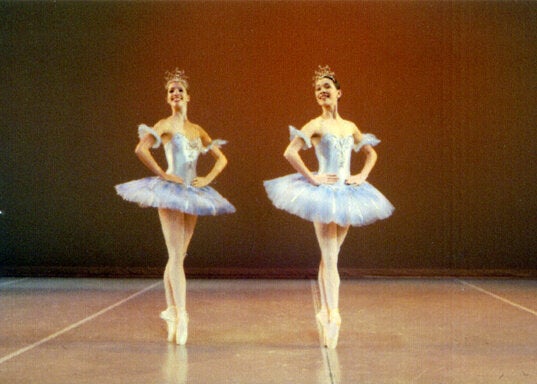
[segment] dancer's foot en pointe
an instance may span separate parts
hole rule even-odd
[[[339,332],[341,323],[341,319],[338,308],[333,310],[331,310],[327,318],[328,321],[324,324],[323,330],[323,334],[324,344],[326,348],[332,349],[336,348],[338,340]]]
[[[187,341],[188,337],[188,322],[189,320],[188,315],[185,309],[178,310],[177,320],[176,333],[176,344],[181,345],[185,345]]]
[[[325,337],[324,339],[324,331],[328,323],[328,312],[326,308],[327,307],[322,307],[320,311],[316,313],[316,319],[320,333],[321,338],[324,344]]]
[[[168,342],[173,342],[176,336],[177,328],[177,311],[175,307],[171,306],[164,311],[160,312],[160,318],[166,321],[168,334],[167,339]]]

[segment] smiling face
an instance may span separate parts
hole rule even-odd
[[[172,108],[177,107],[181,107],[185,106],[190,100],[186,86],[182,82],[172,81],[167,84],[167,102]]]
[[[315,96],[317,101],[320,106],[336,106],[341,95],[341,91],[336,86],[333,80],[325,77],[320,79],[316,81],[315,86]]]

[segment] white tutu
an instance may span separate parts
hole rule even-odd
[[[269,198],[276,207],[313,222],[330,223],[336,223],[342,226],[362,226],[389,217],[394,210],[393,206],[381,192],[367,182],[357,185],[348,185],[344,182],[350,174],[350,159],[352,150],[358,151],[365,145],[374,146],[381,142],[373,134],[363,134],[360,142],[355,144],[353,135],[341,137],[328,133],[323,136],[315,148],[316,156],[319,162],[319,173],[337,175],[339,180],[336,184],[314,186],[303,175],[296,173],[263,182]],[[290,126],[290,140],[299,137],[304,141],[304,150],[313,147],[311,139],[302,132]]]
[[[196,166],[199,155],[207,153],[213,146],[221,146],[227,142],[220,140],[214,140],[208,147],[203,146],[200,138],[190,139],[180,133],[176,133],[164,147],[169,166],[168,172],[179,176],[184,180],[184,184],[167,181],[160,177],[154,176],[131,181],[115,186],[117,193],[127,201],[134,202],[144,207],[165,208],[179,211],[196,216],[216,215],[235,212],[235,207],[215,190],[209,186],[199,188],[189,185],[196,178]],[[155,138],[155,144],[152,148],[158,148],[161,143],[161,139],[157,132],[142,123],[139,127],[139,134],[141,138],[148,134]]]
[[[213,188],[209,186],[198,188],[171,182],[155,176],[132,181],[114,186],[117,192],[122,198],[128,201],[137,203],[141,206],[145,207],[166,208],[181,211],[193,215],[205,216],[206,215],[216,215],[235,212],[235,207],[231,204]]]
[[[266,181],[264,185],[268,195],[274,206],[307,220],[314,222],[328,223],[333,222],[343,226],[362,226],[389,217],[395,209],[383,194],[370,184],[365,182],[358,186],[342,184],[324,185],[316,186],[310,183],[301,175],[297,173]]]

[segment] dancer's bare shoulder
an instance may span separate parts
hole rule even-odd
[[[302,127],[301,130],[303,133],[309,137],[321,136],[322,132],[321,129],[322,117],[318,117],[311,120]]]

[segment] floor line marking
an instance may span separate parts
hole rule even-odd
[[[0,283],[0,288],[2,288],[16,283],[24,281],[29,279],[27,276],[26,278],[22,278],[9,281],[8,282]]]
[[[35,348],[41,345],[90,321],[115,308],[134,298],[159,285],[163,282],[157,282],[115,303],[77,322],[70,325],[65,328],[46,337],[32,344],[18,350],[0,359],[0,364],[1,364]]]
[[[537,316],[537,311],[532,310],[503,297],[495,294],[480,287],[470,283],[463,280],[459,280],[461,283],[481,292],[494,298],[526,312],[527,312],[535,316]]]

